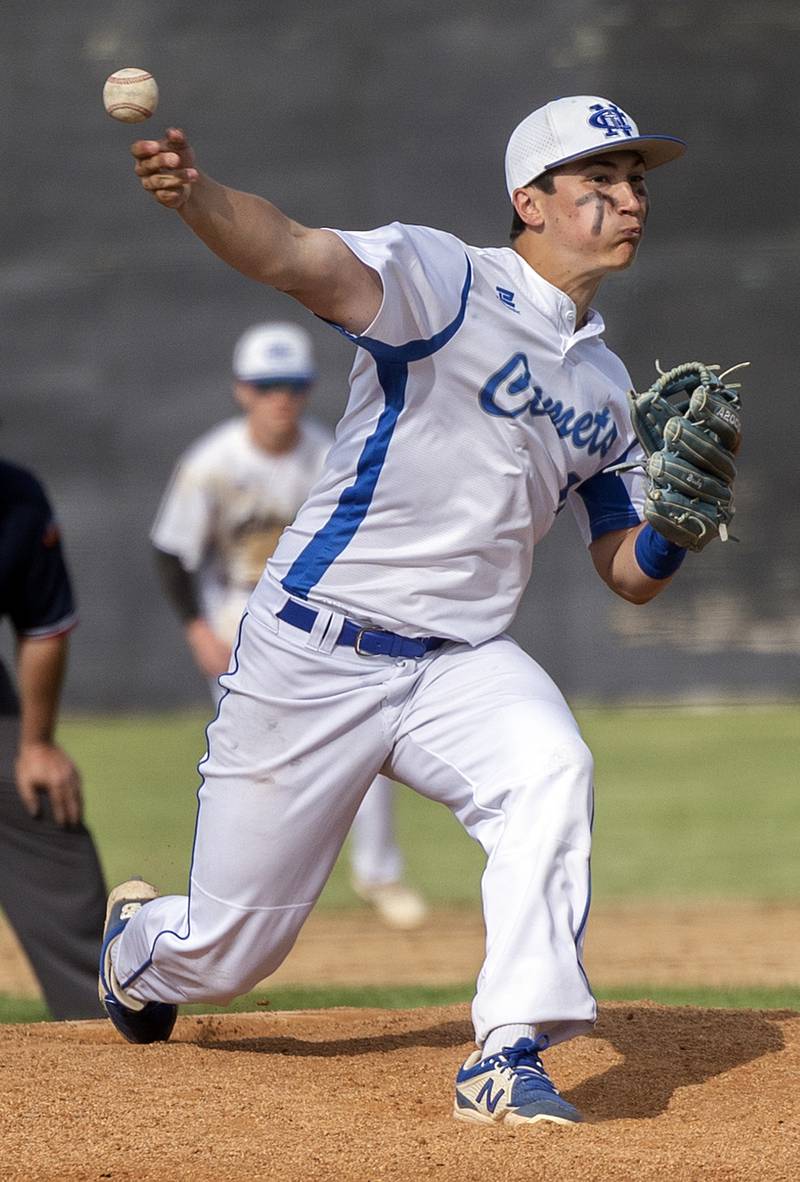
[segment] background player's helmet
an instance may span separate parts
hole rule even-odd
[[[551,168],[582,158],[613,150],[632,150],[640,153],[647,170],[679,157],[685,150],[685,143],[676,137],[663,135],[641,135],[636,124],[626,112],[604,97],[583,95],[559,98],[532,112],[512,132],[506,149],[505,162],[506,182],[509,196]]]
[[[233,372],[237,380],[261,386],[280,385],[291,385],[304,386],[310,384],[316,377],[311,337],[305,330],[290,322],[275,322],[251,326],[237,341],[233,356]]]

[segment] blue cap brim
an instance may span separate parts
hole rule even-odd
[[[305,390],[313,383],[315,375],[309,375],[301,378],[296,376],[286,377],[252,378],[239,378],[238,380],[254,386],[260,389],[268,389],[274,387],[289,387],[299,390]]]

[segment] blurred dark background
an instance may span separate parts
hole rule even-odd
[[[690,141],[688,156],[652,175],[653,216],[637,267],[600,292],[609,345],[623,356],[639,389],[651,384],[655,357],[666,367],[688,359],[753,364],[744,378],[747,434],[741,462],[735,532],[742,540],[690,557],[670,593],[644,610],[617,603],[597,578],[568,513],[542,548],[514,632],[574,699],[796,697],[800,688],[800,590],[795,372],[800,278],[797,250],[800,7],[795,0],[663,0],[658,5],[630,0],[434,4],[420,0],[205,3],[201,0],[85,0],[79,5],[4,0],[0,26],[4,190],[0,279],[2,342],[0,453],[37,471],[57,504],[81,607],[65,701],[73,709],[155,708],[206,703],[206,690],[156,584],[147,533],[177,454],[206,427],[232,412],[229,357],[236,337],[251,322],[276,316],[303,321],[315,337],[322,376],[315,397],[315,412],[332,426],[344,405],[351,347],[291,302],[236,275],[208,253],[178,220],[146,197],[132,177],[128,143],[174,122],[189,130],[204,169],[229,184],[262,193],[306,224],[366,228],[397,219],[449,229],[472,243],[503,245],[510,220],[501,162],[508,133],[533,107],[564,93],[598,93],[627,108],[643,130],[676,134]],[[161,85],[161,106],[153,121],[136,129],[111,121],[101,108],[101,84],[113,69],[129,65],[151,69]]]

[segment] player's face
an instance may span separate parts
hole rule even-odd
[[[296,427],[307,406],[307,387],[283,386],[274,385],[262,388],[250,383],[237,383],[236,392],[238,401],[256,429],[281,432],[290,431]]]
[[[253,412],[264,417],[269,417],[271,421],[290,422],[296,422],[302,414],[306,406],[307,394],[305,387],[284,386],[273,386],[266,389],[259,389],[252,405]]]
[[[260,386],[255,383],[237,382],[236,387],[236,395],[239,402],[246,411],[256,411],[283,417],[297,416],[304,409],[307,398],[307,386],[281,385],[270,385]]]
[[[637,153],[620,151],[602,154],[566,165],[555,171],[555,193],[542,195],[540,207],[544,217],[544,229],[555,248],[579,256],[589,269],[604,273],[628,267],[633,261],[642,238],[649,209],[649,202],[642,159]]]

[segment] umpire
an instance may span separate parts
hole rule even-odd
[[[68,636],[76,622],[72,592],[51,507],[42,486],[30,472],[0,460],[0,617],[8,616],[16,637],[16,691],[5,666],[0,660],[0,903],[27,953],[54,1019],[87,1018],[101,1015],[96,986],[96,969],[105,904],[105,885],[92,838],[82,822],[81,778],[76,766],[54,740],[60,693],[67,658]]]

